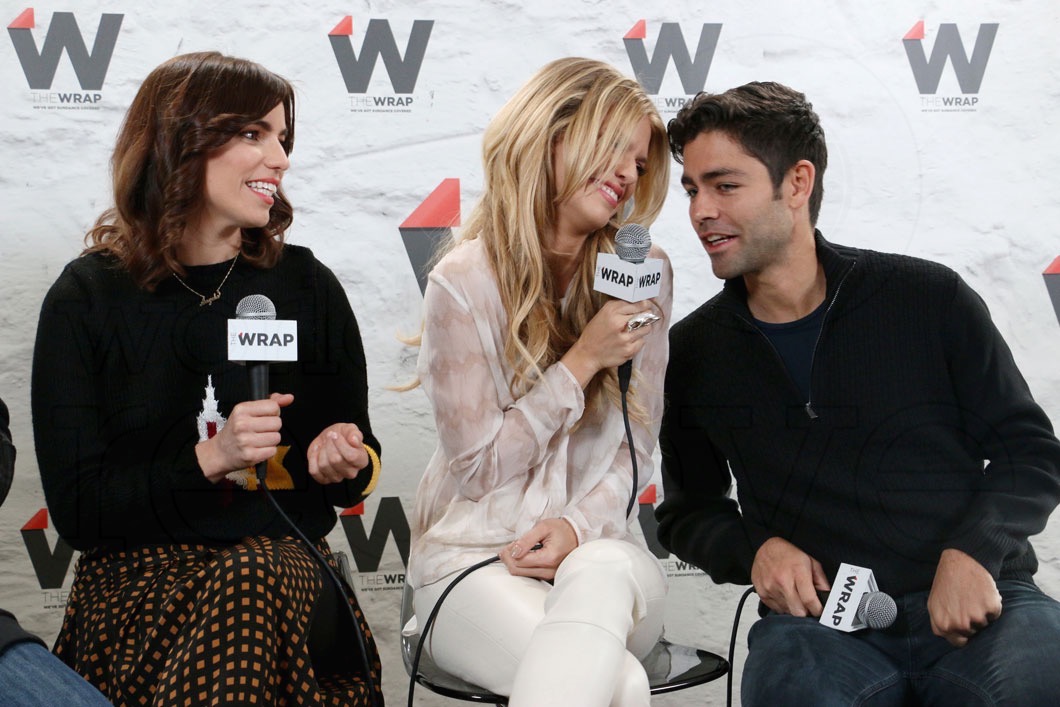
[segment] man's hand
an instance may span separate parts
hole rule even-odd
[[[1000,616],[1002,611],[1002,598],[990,573],[976,560],[962,551],[951,548],[942,552],[927,603],[933,633],[944,638],[954,646],[961,647],[967,643],[969,638]]]
[[[789,542],[778,537],[772,537],[760,546],[753,563],[751,577],[756,592],[764,603],[775,612],[800,617],[821,615],[823,608],[817,594],[818,590],[826,592],[830,590],[830,584],[819,562]]]

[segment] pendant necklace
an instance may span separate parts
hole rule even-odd
[[[181,278],[174,272],[172,273],[175,279],[186,289],[200,298],[199,307],[208,306],[220,298],[221,290],[235,266],[239,254],[238,251],[224,277],[218,285],[214,292],[209,296],[204,295],[191,287]]]

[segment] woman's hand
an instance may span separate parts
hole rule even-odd
[[[307,453],[310,476],[320,484],[332,484],[356,478],[360,470],[366,467],[370,462],[369,456],[363,445],[363,435],[355,423],[335,423],[322,431],[310,445]]]
[[[230,472],[251,467],[274,456],[281,439],[280,431],[282,426],[280,410],[293,402],[294,395],[274,393],[266,400],[245,401],[236,405],[224,426],[214,437],[198,443],[195,448],[196,456],[206,478],[214,484]]]
[[[554,578],[557,568],[570,552],[578,546],[577,536],[568,521],[560,518],[541,520],[528,532],[514,542],[505,547],[499,554],[511,575],[550,580]],[[539,545],[540,549],[533,549]]]
[[[578,340],[574,343],[561,360],[584,388],[600,370],[618,366],[634,357],[644,347],[644,339],[651,333],[652,327],[646,325],[629,332],[627,325],[631,318],[646,311],[662,314],[652,300],[632,303],[611,299],[601,308],[585,327]]]

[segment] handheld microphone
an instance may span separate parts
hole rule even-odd
[[[597,254],[594,290],[631,303],[658,296],[661,290],[662,260],[645,258],[650,251],[651,241],[648,229],[641,225],[631,223],[621,226],[615,236],[615,254],[603,252]],[[627,440],[631,459],[632,485],[625,516],[629,518],[636,504],[638,485],[638,470],[634,442],[629,420],[627,398],[632,372],[632,358],[618,366],[617,375]],[[627,323],[627,330],[632,331],[659,319],[653,312],[643,312],[631,318]]]
[[[861,595],[854,613],[853,622],[863,628],[869,628],[878,630],[889,628],[897,618],[897,606],[893,598],[884,592],[878,591],[868,591]],[[818,596],[824,607],[826,605],[830,592],[817,591]],[[847,608],[851,602],[845,602]],[[834,623],[829,625],[835,627]]]
[[[897,607],[894,599],[884,592],[878,591],[874,592],[868,592],[862,596],[856,614],[857,619],[864,622],[870,629],[886,629],[893,624],[897,616]]]
[[[823,625],[845,632],[857,631],[864,628],[883,629],[890,627],[897,617],[897,607],[893,598],[879,590],[871,570],[842,562],[826,602],[819,621]]]
[[[643,263],[651,248],[651,238],[648,229],[639,224],[630,223],[622,226],[617,232],[615,238],[616,254],[624,261],[637,264]]]
[[[269,397],[269,363],[273,361],[297,361],[297,321],[276,320],[276,310],[272,301],[264,295],[252,294],[242,298],[237,305],[234,319],[229,320],[228,332],[229,338],[228,352],[230,360],[243,363],[247,366],[250,388],[251,400],[263,400]],[[267,470],[267,460],[256,464],[256,471],[259,481],[264,482]]]
[[[648,229],[639,224],[632,223],[621,226],[615,236],[616,255],[625,263],[640,266],[644,263],[651,246],[651,238]],[[617,371],[620,389],[625,392],[628,388],[632,373],[632,359],[620,365]],[[654,314],[647,312],[631,319],[627,326],[630,330],[641,327],[658,319]],[[629,283],[654,281],[656,293],[658,295],[658,278],[653,278],[650,273],[646,275],[636,272],[641,268],[636,268],[629,279]],[[637,301],[644,299],[635,292],[629,296],[613,295],[628,301]],[[603,267],[598,256],[598,269],[601,274],[608,269]],[[600,256],[608,255],[602,252]],[[612,284],[616,281],[611,279]]]
[[[617,231],[615,238],[616,253],[598,252],[595,269],[594,290],[628,302],[636,302],[658,296],[660,292],[663,263],[661,259],[647,258],[651,245],[650,234],[644,226],[637,224],[626,224]]]
[[[238,302],[236,309],[236,319],[241,320],[275,320],[276,312],[274,304],[268,297],[259,294],[247,295]],[[251,399],[260,400],[268,398],[269,376],[269,361],[247,361],[246,365],[250,382]]]
[[[277,312],[274,304],[266,295],[252,294],[242,298],[236,306],[235,319],[228,320],[228,344],[229,360],[243,363],[247,366],[252,400],[263,400],[269,396],[269,364],[273,361],[297,361],[297,320],[276,320]],[[317,560],[326,576],[323,581],[333,581],[338,597],[345,597],[345,585],[337,576],[319,550],[290,519],[270,492],[266,483],[268,459],[254,466],[259,486],[272,506],[304,544],[308,552]],[[364,675],[368,684],[370,704],[375,705],[377,701],[370,679],[372,668],[368,656],[367,640],[348,602],[341,601],[348,611],[364,662]]]

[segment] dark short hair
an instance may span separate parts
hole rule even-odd
[[[281,103],[285,107],[286,137],[283,148],[289,155],[294,141],[294,93],[291,83],[256,63],[214,52],[197,52],[174,57],[152,70],[140,87],[123,121],[112,158],[114,206],[103,213],[87,236],[87,252],[102,251],[115,255],[140,287],[150,290],[171,272],[184,273],[175,253],[184,229],[203,203],[206,159],[250,123],[260,119]],[[264,227],[244,229],[240,254],[247,261],[262,268],[276,264],[286,230],[293,218],[293,209],[281,189],[275,195],[269,221]]]
[[[719,94],[701,93],[684,105],[667,126],[671,152],[678,163],[683,163],[684,146],[701,133],[715,131],[724,133],[740,144],[745,151],[766,165],[774,188],[778,190],[786,173],[798,160],[807,160],[814,165],[816,172],[815,181],[809,201],[810,223],[816,224],[823,197],[823,177],[827,164],[827,150],[824,132],[817,115],[804,94],[776,82],[752,82]]]

